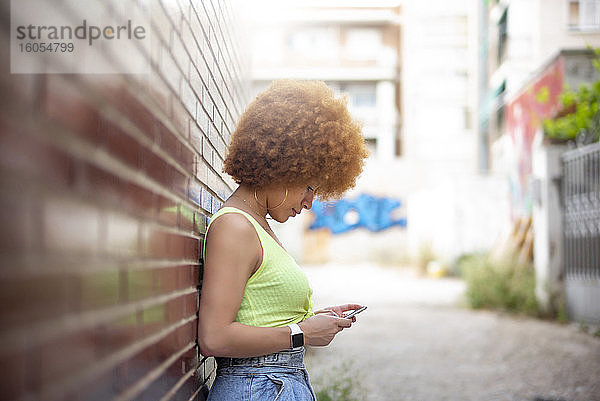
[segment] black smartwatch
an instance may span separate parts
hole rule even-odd
[[[304,346],[304,335],[301,329],[298,324],[291,324],[287,326],[290,328],[291,332],[290,331],[291,347],[292,349],[299,348],[303,346]]]

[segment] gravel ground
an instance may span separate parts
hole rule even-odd
[[[329,347],[311,348],[307,354],[307,364],[315,389],[342,380],[352,380],[357,391],[357,399],[372,401],[496,400],[541,401],[551,400],[572,401],[600,401],[600,339],[580,331],[577,324],[566,325],[526,318],[519,318],[492,312],[467,310],[458,306],[464,291],[464,282],[456,279],[432,279],[415,277],[412,271],[371,266],[357,266],[347,267],[327,265],[305,267],[314,290],[315,307],[350,302],[368,304],[368,310],[362,313],[353,327],[340,333]]]

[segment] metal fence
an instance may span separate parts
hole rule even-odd
[[[565,152],[563,159],[563,238],[566,308],[570,318],[575,321],[586,322],[600,324],[600,142]]]
[[[600,280],[600,143],[597,143],[568,151],[563,155],[564,171],[564,184],[563,188],[564,202],[564,243],[565,271],[567,279]]]

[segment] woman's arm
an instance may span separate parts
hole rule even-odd
[[[244,217],[237,214],[225,214],[213,223],[207,235],[202,290],[200,302],[198,329],[200,350],[206,356],[246,357],[264,355],[290,348],[290,331],[288,327],[267,328],[248,326],[234,321],[240,306],[247,280],[262,261],[262,249],[259,238],[251,224]],[[305,345],[327,345],[340,330],[351,325],[349,320],[332,316],[321,315],[311,317],[300,324],[305,336]]]

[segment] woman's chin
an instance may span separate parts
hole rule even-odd
[[[279,223],[283,223],[287,221],[290,217],[291,216],[282,216],[274,215],[276,216],[271,215],[272,218]]]

